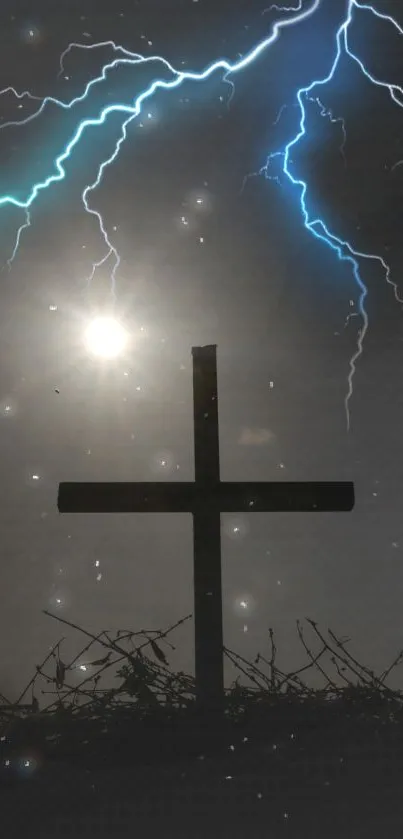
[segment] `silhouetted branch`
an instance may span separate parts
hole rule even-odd
[[[327,684],[329,684],[335,689],[337,689],[337,685],[329,678],[323,668],[318,664],[318,660],[323,654],[326,650],[326,644],[319,655],[315,658],[306,643],[300,626],[300,622],[301,621],[297,620],[297,629],[299,637],[308,655],[312,662],[317,668],[321,673],[327,681]]]
[[[30,725],[30,719],[37,729],[41,729],[44,743],[49,730],[55,733],[50,737],[69,750],[81,748],[82,741],[93,743],[94,749],[101,748],[104,733],[140,724],[145,717],[168,721],[171,713],[187,715],[195,706],[195,679],[182,671],[172,674],[162,643],[174,651],[176,647],[167,640],[167,635],[191,617],[187,616],[165,630],[119,631],[113,634],[106,630],[94,634],[72,622],[45,610],[45,614],[87,636],[82,650],[67,663],[60,657],[63,638],[56,643],[36,671],[16,703],[8,703],[3,696],[4,705],[0,706],[0,717],[14,737],[19,726]],[[237,653],[225,647],[223,653],[239,671],[237,678],[225,693],[225,702],[233,720],[244,711],[250,721],[255,713],[262,720],[270,721],[270,714],[277,708],[281,713],[274,718],[282,731],[290,723],[293,731],[298,720],[312,731],[312,719],[319,721],[331,703],[338,703],[337,719],[344,708],[363,717],[365,709],[376,734],[380,718],[384,723],[403,715],[403,701],[400,692],[393,691],[384,684],[386,677],[403,657],[403,650],[379,678],[367,667],[361,665],[344,647],[347,642],[328,630],[333,646],[320,632],[315,621],[307,618],[321,644],[320,650],[314,654],[306,641],[301,624],[297,621],[298,636],[310,662],[287,674],[277,665],[277,651],[273,630],[269,628],[270,656],[267,660],[258,652],[253,664]],[[324,687],[317,689],[308,686],[300,675],[315,669],[324,677]],[[41,695],[52,697],[50,703],[40,710],[33,689],[39,679],[46,681]],[[78,685],[72,685],[69,675],[80,668],[89,668]],[[327,653],[341,685],[328,675],[323,660]],[[103,687],[101,680],[107,672],[120,683],[113,687]],[[32,687],[32,703],[23,705],[21,701]],[[52,659],[56,664],[56,672],[49,673],[47,666]],[[102,647],[102,654],[90,653],[95,643]],[[85,654],[92,659],[84,665],[76,664]],[[253,686],[239,685],[240,678],[246,678]],[[267,675],[256,665],[260,662],[268,667]],[[83,725],[88,725],[90,734],[81,735]],[[144,652],[147,646],[151,658]],[[379,705],[385,702],[384,711]]]

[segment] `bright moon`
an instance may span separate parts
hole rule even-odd
[[[110,359],[119,356],[127,342],[127,333],[118,321],[111,318],[103,317],[105,318],[98,318],[91,322],[86,332],[85,338],[87,347],[90,352],[97,357]]]

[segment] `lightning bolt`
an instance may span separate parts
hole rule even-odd
[[[298,23],[312,15],[319,6],[321,0],[315,0],[305,9],[300,8],[297,14],[275,22],[269,35],[237,62],[231,63],[223,59],[217,60],[200,73],[177,71],[167,60],[160,56],[149,56],[145,57],[116,45],[114,41],[106,41],[95,44],[70,44],[61,56],[59,77],[64,70],[64,61],[68,53],[75,48],[90,50],[102,47],[110,47],[119,57],[105,65],[100,75],[90,81],[86,86],[83,93],[67,103],[53,97],[46,97],[36,111],[25,119],[18,122],[8,122],[0,126],[1,131],[12,125],[22,126],[39,117],[47,105],[51,103],[65,109],[71,109],[80,102],[86,100],[93,86],[106,79],[108,72],[123,64],[134,65],[156,62],[162,65],[171,77],[167,80],[159,78],[154,81],[137,97],[132,105],[118,103],[105,107],[97,117],[87,118],[81,121],[72,137],[64,149],[56,158],[54,162],[55,171],[44,180],[35,184],[26,198],[21,200],[10,195],[0,196],[0,207],[11,204],[26,211],[30,209],[40,193],[55,183],[64,179],[66,174],[63,164],[68,160],[84,133],[90,127],[104,125],[111,113],[121,113],[127,116],[123,123],[120,137],[111,156],[100,165],[95,181],[84,189],[82,196],[84,206],[86,211],[97,218],[101,235],[106,247],[106,253],[100,261],[93,264],[88,282],[92,278],[97,267],[105,262],[109,256],[113,254],[114,264],[112,271],[112,290],[114,294],[116,273],[120,261],[116,250],[110,241],[100,213],[90,207],[87,197],[101,182],[105,170],[117,157],[122,144],[127,136],[127,127],[141,112],[143,103],[152,97],[155,92],[160,89],[170,90],[179,87],[185,81],[202,82],[219,70],[223,71],[223,81],[228,82],[228,76],[241,71],[253,62],[268,48],[277,41],[282,29]],[[25,223],[18,229],[16,241],[11,258],[8,262],[9,268],[17,253],[23,230],[30,225],[31,217],[25,214]],[[26,93],[20,94],[13,88],[7,88],[4,92],[12,92],[20,98],[25,95],[37,100],[38,98]]]
[[[281,6],[277,4],[273,4],[265,10],[264,9],[262,14],[265,14],[273,10],[284,12],[291,12],[300,11],[303,6],[303,0],[299,0],[297,6],[292,7]]]
[[[336,254],[339,260],[346,261],[351,264],[359,295],[358,308],[362,324],[358,332],[356,349],[350,360],[345,406],[347,429],[350,430],[350,401],[353,394],[353,382],[357,363],[363,352],[364,341],[369,325],[365,302],[368,290],[361,276],[360,260],[375,260],[380,264],[385,274],[387,283],[393,288],[395,298],[399,303],[403,303],[399,295],[397,283],[392,280],[390,267],[381,255],[361,252],[355,249],[351,243],[330,232],[324,220],[318,217],[312,217],[307,206],[308,184],[302,179],[295,176],[291,171],[292,163],[290,155],[295,148],[306,134],[307,115],[306,108],[306,101],[316,102],[319,106],[321,115],[329,117],[332,122],[340,122],[343,130],[343,142],[341,149],[343,156],[347,139],[345,124],[341,118],[333,118],[331,111],[327,110],[319,98],[312,93],[317,89],[323,88],[333,80],[343,53],[356,62],[367,79],[373,84],[385,89],[396,104],[403,108],[403,88],[376,78],[367,70],[362,60],[350,49],[348,36],[355,10],[369,12],[379,19],[391,24],[399,34],[403,36],[403,30],[392,16],[381,13],[371,5],[358,3],[358,0],[348,0],[346,15],[336,33],[336,51],[328,74],[323,78],[312,81],[308,86],[300,88],[297,92],[297,100],[300,116],[298,133],[281,150],[270,154],[260,172],[273,180],[278,180],[278,176],[274,177],[268,174],[273,160],[279,157],[283,162],[282,171],[291,184],[299,190],[301,212],[305,227],[311,234],[331,248]]]
[[[326,108],[318,97],[312,97],[306,96],[310,101],[318,106],[320,110],[320,114],[322,117],[326,117],[334,124],[338,124],[341,126],[342,138],[342,142],[340,146],[340,153],[343,159],[344,165],[346,165],[345,148],[347,141],[347,137],[345,121],[342,117],[334,117],[331,110]]]
[[[96,115],[83,119],[61,153],[54,159],[51,173],[43,180],[34,184],[23,200],[10,195],[0,196],[0,206],[12,205],[24,211],[24,221],[18,230],[12,255],[8,262],[9,268],[17,253],[23,232],[31,223],[31,209],[38,196],[54,183],[61,181],[66,177],[64,164],[72,155],[88,128],[104,126],[111,114],[119,113],[124,116],[119,137],[110,156],[100,164],[95,180],[83,189],[82,198],[85,211],[96,219],[105,247],[103,256],[93,266],[87,282],[91,282],[97,268],[112,258],[111,286],[113,295],[116,290],[116,276],[121,259],[112,242],[100,213],[90,205],[90,196],[101,183],[105,170],[115,161],[126,138],[128,125],[139,116],[145,103],[159,90],[171,90],[179,87],[186,81],[203,82],[215,73],[222,72],[222,81],[228,83],[234,92],[234,82],[230,79],[250,65],[277,41],[283,29],[297,24],[314,14],[322,0],[313,0],[309,5],[300,0],[295,6],[273,5],[264,11],[279,11],[282,16],[272,24],[271,33],[235,63],[220,58],[201,72],[178,71],[162,56],[145,56],[129,51],[109,40],[93,44],[71,43],[61,55],[59,77],[64,71],[64,62],[69,52],[75,49],[93,50],[107,47],[113,50],[116,57],[103,66],[102,72],[86,85],[82,94],[67,102],[51,97],[42,99],[27,92],[19,93],[13,88],[5,88],[0,94],[11,93],[20,99],[27,97],[42,104],[31,115],[20,121],[8,122],[0,125],[0,131],[12,125],[23,126],[40,116],[50,103],[64,109],[72,109],[79,103],[87,100],[93,87],[105,81],[109,73],[121,65],[135,66],[154,62],[164,71],[136,97],[130,105],[119,102],[106,106]],[[324,220],[319,217],[312,217],[307,205],[308,184],[293,174],[291,154],[307,132],[307,102],[318,105],[321,117],[326,117],[333,123],[339,123],[342,129],[343,140],[340,150],[344,157],[347,136],[344,120],[340,117],[335,118],[317,94],[319,88],[324,89],[334,77],[343,54],[358,64],[361,70],[372,84],[384,88],[398,107],[403,107],[403,88],[376,78],[367,69],[362,61],[350,48],[348,35],[355,11],[366,12],[388,23],[402,36],[403,30],[393,17],[380,13],[372,5],[360,3],[356,0],[346,0],[346,16],[336,32],[336,48],[329,72],[323,79],[317,79],[297,91],[295,106],[299,111],[298,132],[282,149],[269,154],[259,174],[280,182],[280,177],[269,174],[274,160],[282,160],[282,174],[298,192],[303,223],[308,231],[334,251],[339,260],[350,262],[359,293],[358,307],[362,322],[358,335],[357,347],[350,361],[345,407],[348,429],[350,425],[349,403],[353,392],[353,381],[357,362],[363,351],[363,344],[368,327],[368,317],[365,307],[365,301],[368,291],[360,272],[360,260],[375,260],[380,264],[398,302],[402,303],[398,293],[397,284],[392,281],[390,268],[381,255],[360,252],[349,242],[330,232]]]

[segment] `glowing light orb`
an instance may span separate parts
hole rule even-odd
[[[233,516],[223,515],[223,528],[226,535],[233,540],[237,540],[241,541],[245,537],[249,530],[249,526],[246,520],[241,516]]]
[[[239,616],[247,614],[250,616],[255,613],[256,609],[256,600],[249,594],[244,595],[236,598],[233,607],[235,613]]]
[[[161,475],[163,473],[171,474],[173,470],[175,463],[175,457],[172,451],[168,450],[158,450],[153,456],[151,460],[150,467],[151,471],[155,474]]]
[[[0,400],[0,417],[10,417],[15,416],[17,407],[15,402],[13,398],[7,396]]]
[[[95,356],[108,359],[115,358],[120,355],[127,343],[127,334],[125,330],[118,321],[112,318],[100,317],[91,322],[86,332],[85,340],[88,350]]]

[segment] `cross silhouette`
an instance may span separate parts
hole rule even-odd
[[[197,707],[204,713],[222,709],[224,695],[223,672],[223,649],[220,514],[226,512],[305,512],[350,511],[354,508],[354,485],[350,482],[220,482],[216,345],[192,348],[193,366],[195,482],[63,482],[59,484],[58,507],[60,513],[180,513],[193,514],[194,558],[195,675]]]

